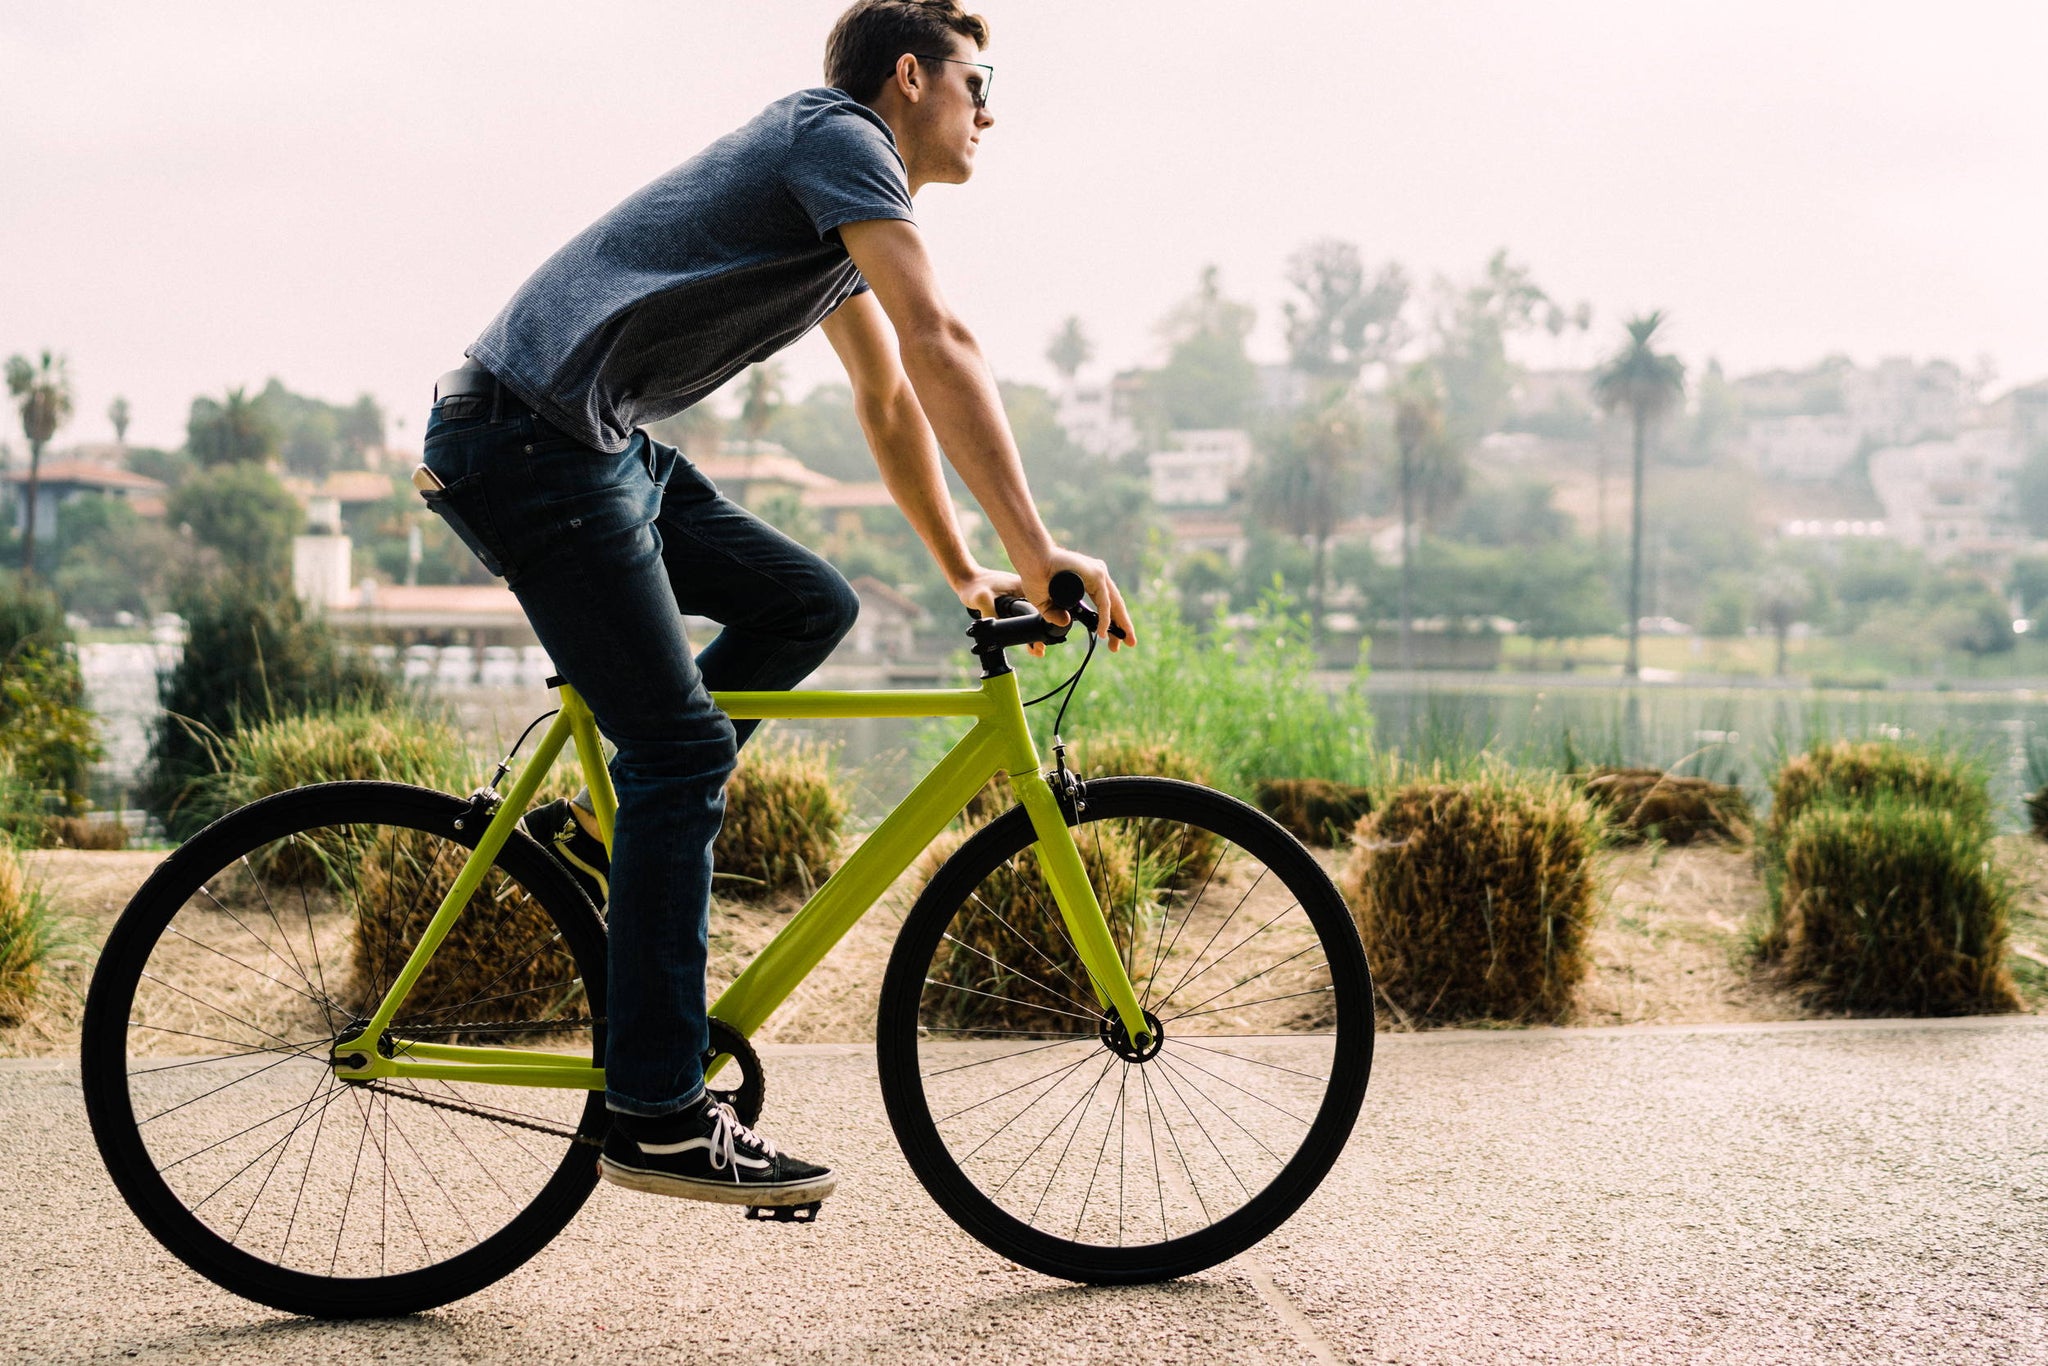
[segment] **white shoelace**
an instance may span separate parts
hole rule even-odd
[[[733,1167],[736,1148],[740,1143],[757,1150],[763,1158],[772,1159],[778,1154],[775,1144],[739,1121],[730,1103],[712,1102],[709,1107],[715,1120],[710,1139],[709,1160],[714,1171]]]

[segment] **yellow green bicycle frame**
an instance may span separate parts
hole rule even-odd
[[[711,1006],[711,1014],[750,1036],[994,775],[1004,773],[1033,824],[1038,855],[1073,944],[1105,1012],[1114,1011],[1130,1038],[1143,1039],[1146,1021],[1056,796],[1039,770],[1040,760],[1025,721],[1015,673],[1001,672],[969,690],[715,692],[713,699],[732,719],[966,717],[973,727],[810,899]],[[569,1054],[389,1039],[390,1057],[377,1046],[566,745],[573,743],[606,848],[610,848],[617,806],[592,713],[572,688],[563,685],[559,712],[490,821],[410,956],[364,1029],[333,1049],[334,1067],[347,1079],[413,1078],[597,1090],[605,1086],[603,1069]]]

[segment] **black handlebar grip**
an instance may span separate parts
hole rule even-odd
[[[1048,582],[1048,595],[1052,603],[1063,610],[1069,611],[1082,604],[1085,592],[1084,582],[1078,574],[1070,570],[1057,572]]]
[[[999,618],[1011,618],[1037,615],[1037,609],[1024,597],[999,593],[994,600],[995,616]]]

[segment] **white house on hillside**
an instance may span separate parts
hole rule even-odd
[[[1146,456],[1152,501],[1161,508],[1190,507],[1220,507],[1230,503],[1254,459],[1250,434],[1240,429],[1173,431],[1169,449]]]
[[[1884,506],[1884,524],[1893,538],[1938,560],[1962,558],[1981,563],[1995,562],[2023,548],[2027,538],[2014,517],[2013,488],[2021,457],[2005,429],[1979,427],[1946,439],[1880,449],[1870,456],[1871,485]]]

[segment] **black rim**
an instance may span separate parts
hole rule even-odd
[[[239,1293],[303,1313],[398,1312],[464,1294],[523,1261],[565,1223],[593,1185],[603,1099],[592,1093],[405,1080],[354,1085],[327,1064],[328,1050],[369,1012],[479,833],[455,797],[385,784],[337,784],[282,795],[229,816],[189,842],[144,885],[108,942],[87,1009],[85,1083],[96,1137],[122,1192],[155,1234],[196,1269]],[[531,843],[516,834],[392,1028],[392,1035],[427,1042],[502,1042],[596,1056],[602,1045],[602,931],[586,902]]]
[[[1040,880],[1030,872],[1029,824],[1018,811],[986,827],[931,881],[907,925],[885,986],[881,1050],[892,1119],[926,1186],[970,1232],[1029,1266],[1080,1279],[1149,1279],[1208,1266],[1262,1237],[1304,1199],[1343,1147],[1370,1072],[1370,984],[1349,914],[1314,858],[1259,813],[1215,792],[1165,780],[1115,779],[1089,783],[1083,823],[1074,831],[1156,1038],[1139,1047],[1100,1008]]]

